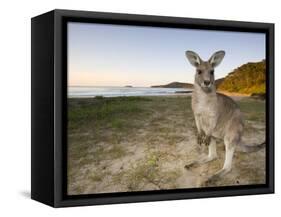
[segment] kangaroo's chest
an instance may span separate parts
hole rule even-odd
[[[192,100],[192,108],[195,115],[200,115],[212,117],[213,116],[217,116],[218,111],[217,106],[217,102],[216,98],[200,97],[193,97]]]
[[[200,98],[196,97],[194,98],[193,96],[192,101],[192,107],[195,118],[197,122],[200,126],[200,128],[207,132],[210,130],[215,128],[217,122],[218,114],[217,103],[216,99],[212,98],[202,97]]]

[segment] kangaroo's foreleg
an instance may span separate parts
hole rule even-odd
[[[197,130],[197,145],[198,143],[201,147],[201,145],[204,144],[208,147],[211,141],[211,137],[212,131],[213,130],[215,126],[214,127],[210,127],[212,128],[206,132],[203,130],[200,116],[196,115],[195,114],[195,119]]]
[[[196,125],[197,131],[197,144],[199,144],[201,146],[204,142],[206,136],[201,126],[200,121],[200,117],[198,115],[194,115]]]
[[[202,124],[203,126],[204,124],[204,129],[205,137],[203,143],[207,146],[209,146],[211,143],[211,139],[216,126],[217,120],[216,116],[214,117],[209,117],[208,116],[207,121],[203,119]]]

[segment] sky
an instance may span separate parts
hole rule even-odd
[[[89,23],[69,22],[68,25],[68,86],[122,86],[129,85],[143,87],[147,87],[153,85],[165,84],[176,81],[193,83],[194,80],[195,68],[191,66],[185,56],[185,51],[190,50],[195,51],[204,60],[208,60],[215,51],[224,50],[226,54],[222,62],[215,70],[215,75],[216,79],[226,76],[230,72],[241,65],[250,62],[258,62],[265,58],[265,33],[254,33],[219,31],[183,29],[156,27],[148,27]]]

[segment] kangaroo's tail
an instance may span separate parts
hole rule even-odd
[[[239,145],[239,149],[243,152],[249,153],[254,152],[256,152],[264,148],[265,148],[266,144],[265,140],[264,142],[263,142],[259,144],[255,144],[251,145],[242,143]]]

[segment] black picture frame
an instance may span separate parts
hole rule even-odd
[[[197,19],[173,17],[138,15],[111,13],[62,10],[54,10],[39,16],[32,18],[31,39],[32,62],[31,66],[32,92],[32,119],[31,170],[32,174],[31,181],[31,198],[54,207],[61,207],[104,204],[138,202],[183,199],[230,196],[259,194],[274,193],[274,23],[263,23],[217,20]],[[69,196],[66,193],[66,179],[67,117],[67,43],[67,30],[66,25],[67,21],[78,22],[133,25],[178,28],[218,30],[246,32],[261,32],[266,34],[266,64],[267,68],[266,79],[266,184],[257,185],[200,188],[196,189],[181,189],[137,192],[127,192]]]

